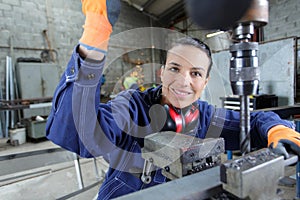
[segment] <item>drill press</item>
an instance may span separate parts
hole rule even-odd
[[[240,99],[240,148],[242,155],[249,153],[251,149],[250,144],[250,116],[249,95],[257,95],[260,74],[259,71],[259,66],[257,52],[258,54],[258,43],[252,41],[255,29],[266,25],[268,21],[268,0],[253,0],[249,10],[233,27],[232,33],[233,33],[232,38],[234,42],[230,47],[231,56],[230,63],[230,79],[232,90],[234,95],[238,95]]]

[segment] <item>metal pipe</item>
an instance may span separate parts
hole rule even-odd
[[[14,49],[19,50],[25,50],[40,51],[46,50],[53,51],[57,51],[55,49],[51,49],[41,48],[27,47],[14,47]],[[4,48],[8,49],[9,47],[9,49],[12,47],[8,46],[0,45],[0,48]]]
[[[6,96],[6,100],[9,101],[9,71],[10,73],[9,66],[9,61],[10,57],[8,55],[6,58],[6,88],[5,92]],[[5,115],[5,137],[8,138],[8,134],[9,120],[9,112],[10,111],[6,110]]]
[[[13,70],[12,59],[10,59],[9,62],[9,90],[10,100],[14,100],[15,99],[14,90],[14,85],[13,81],[14,77]],[[15,124],[15,112],[16,111],[12,110],[10,112],[10,128],[14,128]]]
[[[0,111],[0,138],[3,138],[4,136],[4,131],[3,126],[4,126],[3,122],[5,122],[5,115],[4,117],[3,112]],[[2,84],[0,80],[0,99],[4,98],[3,97],[2,90]]]
[[[15,66],[14,61],[15,63],[14,48],[14,44],[13,42],[14,38],[12,34],[10,36],[10,55],[12,59],[12,67],[13,81],[14,91],[14,95],[15,95],[13,99],[11,97],[11,100],[18,99],[20,98],[19,94],[19,90],[17,81],[16,77]],[[14,119],[17,121],[21,119],[21,110],[17,110],[16,113],[17,111],[17,117]]]
[[[83,189],[84,188],[84,184],[83,183],[81,169],[78,155],[75,153],[73,153],[74,159],[75,168],[77,177],[78,185],[79,189]]]
[[[30,104],[29,108],[31,109],[38,108],[51,107],[52,106],[52,102],[47,102],[49,103],[42,103],[34,104]]]
[[[100,179],[99,170],[98,172],[97,162],[96,158],[93,158],[94,165],[95,169],[96,178],[99,179]]]

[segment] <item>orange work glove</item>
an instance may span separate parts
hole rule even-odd
[[[89,50],[94,50],[106,53],[108,45],[108,41],[111,33],[112,33],[112,28],[115,23],[116,22],[120,12],[120,0],[81,0],[82,4],[82,11],[86,17],[84,26],[84,31],[79,41],[80,44]]]
[[[291,151],[300,157],[300,134],[292,129],[284,126],[282,125],[278,125],[276,126],[271,128],[268,132],[268,147],[270,147],[274,153],[276,153],[282,155],[286,158],[290,158],[289,157],[288,151]]]

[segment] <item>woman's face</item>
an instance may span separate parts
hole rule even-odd
[[[210,66],[210,60],[207,54],[202,50],[190,45],[180,45],[174,47],[168,51],[165,67],[161,70],[162,92],[162,103],[166,104],[170,104],[178,108],[183,108],[191,104],[200,98],[202,92],[206,86],[208,81],[207,75],[209,64]]]

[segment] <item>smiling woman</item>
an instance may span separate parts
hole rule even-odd
[[[81,41],[75,48],[68,64],[54,95],[51,112],[47,121],[47,138],[59,145],[84,157],[95,157],[102,156],[109,162],[109,168],[98,194],[98,200],[111,199],[169,181],[167,177],[163,175],[161,168],[157,167],[150,173],[151,179],[146,185],[141,178],[145,161],[141,153],[144,146],[145,137],[160,132],[163,136],[165,131],[172,131],[178,134],[187,134],[202,139],[206,138],[209,127],[215,126],[218,131],[215,135],[224,138],[225,144],[225,150],[240,150],[240,116],[239,112],[218,108],[199,99],[203,90],[207,84],[212,63],[209,47],[196,39],[185,37],[176,42],[168,51],[165,66],[162,70],[161,75],[162,84],[156,87],[152,87],[144,91],[133,89],[123,91],[110,101],[106,103],[100,103],[101,77],[106,61],[107,39],[104,44],[89,43],[88,47]],[[300,135],[292,129],[293,125],[289,122],[281,119],[273,112],[252,112],[251,117],[251,144],[253,148],[271,147],[277,149],[279,153],[284,154],[282,143],[292,146],[295,153],[300,154]],[[103,18],[103,11],[107,9],[102,7],[100,12],[90,16],[103,20],[107,23],[92,23],[91,30],[84,33],[87,40],[96,37],[108,39],[106,30],[101,37],[102,28],[109,26],[109,22]],[[83,0],[91,6],[105,5],[106,0]],[[114,7],[113,1],[108,1],[110,6]]]
[[[178,108],[183,108],[191,104],[200,98],[202,92],[205,88],[208,82],[212,61],[211,62],[210,51],[207,46],[192,38],[182,38],[177,44],[168,51],[165,67],[161,70],[162,92],[163,96],[161,101],[166,104],[170,104]]]

